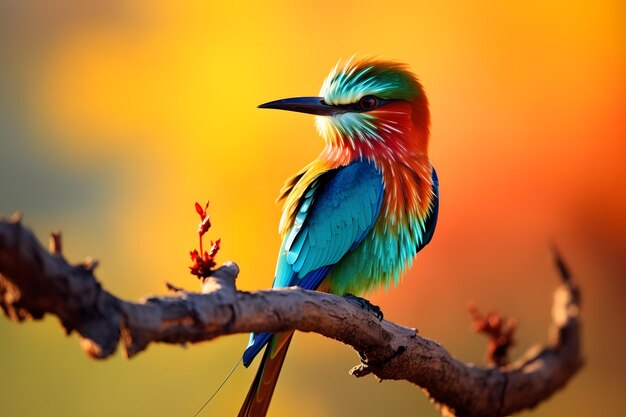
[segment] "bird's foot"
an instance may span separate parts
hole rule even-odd
[[[368,311],[373,313],[377,319],[382,320],[384,316],[382,311],[379,306],[374,305],[368,300],[364,298],[356,296],[347,292],[343,297],[352,302],[356,304],[360,307]]]

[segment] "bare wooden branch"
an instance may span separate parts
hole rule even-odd
[[[93,275],[93,269],[85,265],[71,266],[62,257],[49,254],[17,218],[0,221],[0,306],[10,320],[39,319],[47,313],[57,315],[67,332],[75,331],[81,336],[81,345],[92,357],[100,359],[110,356],[121,341],[127,356],[132,357],[154,342],[187,344],[208,340],[227,334],[294,329],[317,333],[352,346],[362,357],[361,363],[350,372],[357,377],[372,374],[381,379],[407,380],[421,387],[441,409],[444,415],[494,417],[508,415],[539,404],[565,385],[582,365],[580,345],[579,296],[562,259],[555,255],[563,281],[554,295],[550,339],[547,347],[533,349],[511,365],[504,367],[481,367],[468,364],[454,358],[437,342],[418,335],[416,330],[384,320],[380,321],[372,314],[343,298],[328,294],[294,288],[247,293],[235,290],[235,279],[239,272],[235,264],[228,262],[202,283],[202,293],[178,291],[175,295],[152,297],[137,303],[122,300],[103,289]]]

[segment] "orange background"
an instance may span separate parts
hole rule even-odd
[[[620,415],[626,383],[625,343],[626,197],[626,41],[623,1],[436,2],[293,2],[283,1],[233,4],[199,1],[26,0],[0,3],[0,212],[23,211],[26,223],[45,241],[49,230],[62,229],[66,256],[75,263],[90,255],[102,260],[96,274],[107,289],[129,300],[164,291],[165,279],[194,291],[199,286],[187,272],[189,250],[196,246],[194,202],[210,199],[213,225],[208,237],[223,239],[219,262],[232,259],[242,267],[238,288],[250,290],[269,286],[273,275],[280,208],[274,201],[283,180],[317,155],[322,145],[309,116],[257,110],[255,105],[272,99],[317,93],[325,75],[340,57],[368,53],[407,62],[422,80],[431,101],[432,121],[431,156],[441,178],[441,207],[438,233],[397,289],[372,295],[389,319],[413,327],[444,344],[456,357],[481,363],[486,341],[472,333],[466,307],[469,300],[520,319],[515,355],[546,337],[552,291],[557,281],[547,253],[550,242],[557,242],[583,288],[585,369],[564,390],[526,416],[561,416]],[[192,415],[239,358],[248,336],[240,335],[188,347],[154,345],[131,362],[117,356],[101,363],[86,358],[75,336],[65,338],[56,318],[19,325],[0,319],[0,414],[8,416]],[[273,416],[408,416],[438,416],[423,394],[410,383],[356,379],[346,373],[359,360],[352,349],[314,334],[297,334],[270,410]],[[239,369],[203,415],[235,415],[255,371]]]

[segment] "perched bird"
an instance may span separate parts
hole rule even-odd
[[[316,159],[286,181],[279,198],[285,202],[279,230],[283,238],[273,284],[274,288],[294,286],[337,294],[364,294],[378,287],[397,283],[417,252],[430,242],[435,229],[438,211],[438,182],[436,173],[428,158],[428,148],[430,117],[427,98],[421,85],[404,64],[363,57],[338,63],[325,80],[318,97],[303,97],[284,99],[262,104],[260,108],[288,110],[316,115],[317,128],[325,143],[325,147]],[[249,344],[242,357],[246,368],[261,350],[266,347],[259,369],[239,413],[239,417],[265,417],[293,332],[251,334]]]

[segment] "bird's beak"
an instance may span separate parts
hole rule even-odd
[[[290,98],[273,101],[259,105],[258,108],[264,108],[285,110],[306,113],[310,114],[327,116],[345,113],[345,109],[326,104],[322,97],[296,97],[294,98]]]

